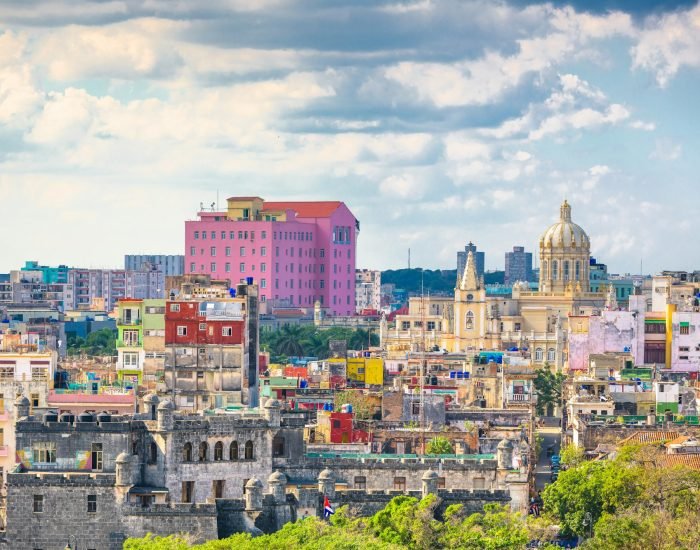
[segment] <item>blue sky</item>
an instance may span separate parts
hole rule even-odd
[[[535,2],[276,0],[101,0],[4,0],[0,6],[0,208],[6,235],[0,270],[18,268],[25,259],[85,266],[119,266],[125,253],[183,253],[183,220],[193,218],[199,204],[234,195],[257,195],[273,200],[344,200],[361,221],[357,264],[372,268],[403,268],[410,247],[413,266],[454,268],[456,253],[470,239],[486,252],[487,269],[503,268],[503,254],[517,244],[536,252],[539,235],[558,217],[558,204],[566,197],[573,206],[573,218],[589,232],[594,255],[617,273],[647,271],[700,268],[700,247],[695,246],[699,191],[700,6],[694,2],[615,1]]]

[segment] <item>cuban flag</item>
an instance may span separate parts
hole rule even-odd
[[[333,508],[328,498],[329,497],[324,496],[324,518],[327,519],[332,515],[335,513]]]

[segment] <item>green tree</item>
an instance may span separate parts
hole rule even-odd
[[[453,454],[454,452],[453,446],[451,442],[448,438],[441,436],[436,436],[427,443],[426,449],[428,454],[434,454],[438,455],[445,454]]]
[[[304,331],[301,326],[293,325],[285,325],[276,336],[274,342],[275,352],[290,357],[300,357],[304,355],[304,349],[302,343],[304,335]]]
[[[544,416],[549,406],[559,406],[562,396],[562,388],[565,377],[562,373],[553,373],[547,364],[542,368],[535,369],[536,377],[534,381],[535,392],[537,396],[537,402],[536,411],[539,416]]]
[[[351,404],[356,420],[369,420],[373,418],[376,408],[372,399],[360,390],[345,390],[334,393],[334,409],[339,412],[343,404]]]
[[[585,459],[584,451],[583,447],[575,445],[573,442],[569,444],[564,446],[560,453],[561,458],[561,462],[569,467],[575,467],[581,464]]]

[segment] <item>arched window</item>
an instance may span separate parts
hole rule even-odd
[[[238,443],[235,441],[230,444],[229,455],[229,459],[233,461],[238,460],[239,456],[239,454]]]
[[[273,438],[272,450],[273,452],[273,457],[285,457],[285,438],[278,435]]]
[[[565,281],[569,281],[570,275],[569,265],[569,261],[568,260],[563,262],[563,280]]]
[[[199,461],[202,462],[207,460],[208,450],[208,444],[205,442],[201,442],[199,446]]]
[[[542,279],[545,280],[548,278],[548,261],[544,260],[542,264]]]
[[[541,362],[543,359],[543,349],[541,348],[536,348],[535,353],[535,361],[537,362]]]
[[[558,280],[558,261],[553,259],[552,264],[552,277],[550,277],[554,280]]]
[[[215,444],[214,453],[214,460],[217,461],[222,461],[223,459],[223,443],[220,441]]]
[[[578,259],[575,263],[575,280],[578,281],[580,280],[580,271],[581,263]]]
[[[186,462],[191,462],[192,460],[192,445],[190,442],[186,442],[183,448],[183,461]]]
[[[554,348],[549,348],[547,352],[547,360],[550,361],[555,361],[556,357],[556,352]]]
[[[157,446],[155,442],[151,442],[149,446],[149,451],[148,460],[149,464],[157,464],[158,450]]]
[[[253,460],[254,458],[254,453],[253,442],[249,440],[249,441],[246,442],[245,447],[245,459],[248,460]]]
[[[474,313],[471,310],[466,313],[465,324],[465,328],[468,330],[474,329],[473,328]]]

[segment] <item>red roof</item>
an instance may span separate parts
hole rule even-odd
[[[300,218],[319,218],[328,217],[338,209],[343,203],[339,201],[294,202],[270,202],[264,201],[263,210],[268,211],[278,211],[290,209],[295,211]]]
[[[398,315],[407,315],[409,312],[409,308],[406,306],[403,307],[390,313],[387,317],[387,321],[393,321],[396,317]]]

